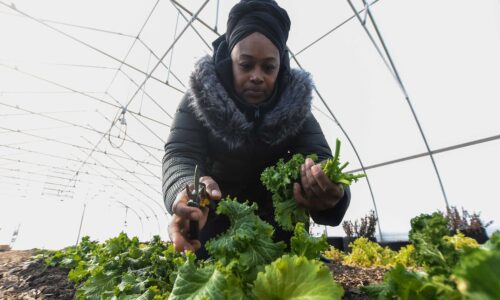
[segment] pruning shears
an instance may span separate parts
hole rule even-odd
[[[192,191],[189,186],[190,185],[186,185],[186,190],[189,199],[187,205],[191,207],[203,208],[211,204],[210,198],[206,190],[206,185],[200,181],[200,174],[198,169],[198,165],[195,166],[194,181],[194,188]],[[190,230],[189,228],[190,239],[198,239],[199,233],[198,221],[191,220],[190,223]]]

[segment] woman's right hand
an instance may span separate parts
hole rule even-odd
[[[200,231],[206,223],[208,215],[208,207],[201,208],[191,207],[187,205],[189,198],[185,188],[177,196],[172,206],[173,216],[168,228],[169,236],[174,245],[175,250],[178,252],[182,252],[187,250],[192,251],[198,250],[201,246],[201,244],[199,240],[190,239],[189,232],[190,221],[198,221],[199,229]],[[206,190],[211,200],[220,200],[222,195],[218,185],[210,176],[204,176],[200,178],[200,182],[206,184]]]

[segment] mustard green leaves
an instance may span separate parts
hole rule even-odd
[[[284,229],[290,231],[294,230],[296,224],[300,222],[304,223],[308,223],[309,219],[309,215],[306,210],[298,206],[294,198],[293,191],[293,184],[300,181],[300,167],[305,161],[304,155],[299,154],[295,154],[290,160],[286,162],[281,158],[276,165],[266,168],[261,175],[261,181],[268,191],[272,192],[272,198],[275,211],[275,221]],[[351,174],[342,172],[349,163],[340,164],[340,140],[337,139],[335,153],[334,157],[321,163],[322,169],[326,176],[333,182],[340,184],[346,187],[352,184],[352,182],[366,176],[365,174]],[[317,155],[314,154],[309,156],[313,161],[317,161]]]

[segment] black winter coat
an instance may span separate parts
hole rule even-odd
[[[310,111],[312,96],[312,82],[308,73],[293,69],[287,85],[283,90],[279,99],[272,109],[261,115],[250,118],[236,106],[218,79],[212,59],[207,56],[198,62],[190,79],[190,90],[186,93],[177,110],[165,148],[165,155],[163,161],[163,191],[166,208],[172,215],[172,205],[178,193],[193,180],[194,166],[198,164],[202,176],[211,176],[218,184],[222,192],[222,197],[229,195],[241,201],[249,200],[258,203],[260,217],[275,227],[275,240],[289,241],[291,233],[282,230],[274,221],[274,211],[270,194],[260,182],[260,175],[265,168],[276,163],[279,158],[289,159],[293,154],[300,153],[304,155],[316,153],[320,160],[331,158],[331,151],[318,123]],[[336,207],[322,212],[310,213],[316,223],[335,226],[341,222],[350,201],[350,192],[347,188],[344,196]],[[209,239],[226,230],[229,225],[228,219],[211,212],[206,225],[200,232],[200,240],[203,244]],[[207,257],[203,246],[197,256]]]

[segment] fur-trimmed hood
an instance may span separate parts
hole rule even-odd
[[[280,98],[272,109],[263,115],[257,129],[254,122],[247,120],[243,112],[239,110],[234,101],[228,94],[216,75],[215,66],[210,56],[205,56],[197,62],[195,69],[190,78],[190,88],[188,92],[189,104],[198,119],[217,137],[223,140],[232,149],[238,148],[256,137],[270,145],[275,145],[298,133],[310,112],[313,84],[309,74],[304,71],[292,69],[287,86],[282,91]]]

